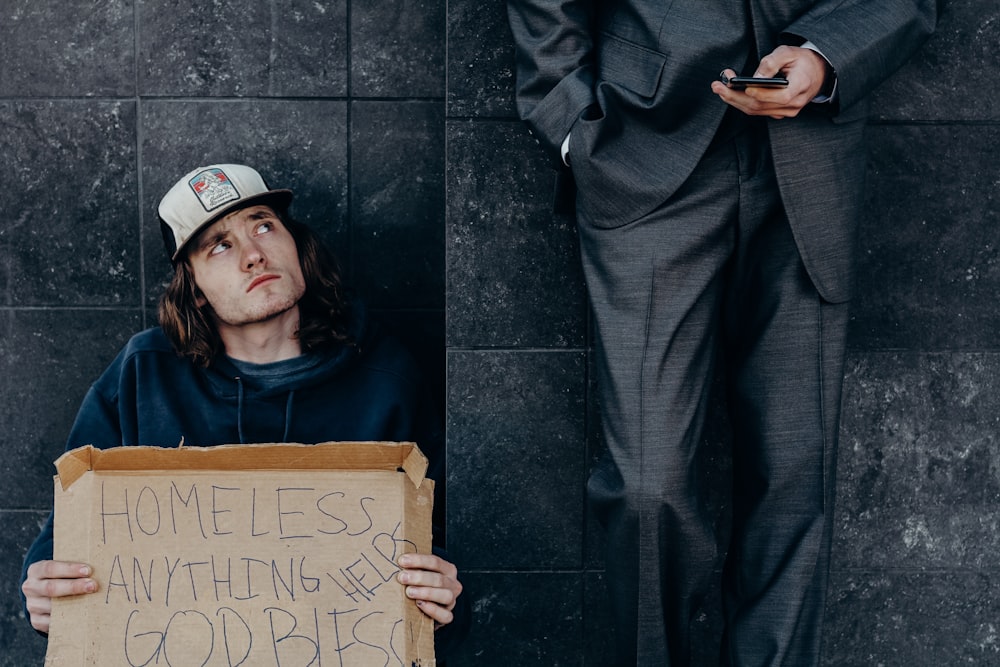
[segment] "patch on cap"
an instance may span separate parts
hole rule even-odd
[[[176,261],[185,245],[206,226],[235,209],[253,204],[268,205],[277,212],[286,210],[292,199],[292,191],[285,189],[270,190],[257,170],[250,167],[237,164],[211,164],[193,169],[180,178],[161,199],[157,209],[164,237],[165,245],[172,261]]]
[[[241,196],[233,183],[221,168],[207,168],[189,179],[188,184],[205,210],[209,212],[229,202],[239,200]]]

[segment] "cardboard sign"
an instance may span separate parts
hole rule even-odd
[[[55,600],[45,665],[118,667],[363,666],[434,666],[433,624],[404,593],[396,578],[398,557],[405,552],[430,553],[433,482],[424,478],[428,461],[413,443],[326,443],[173,448],[127,447],[103,450],[87,446],[67,453],[57,461],[54,558],[91,564],[99,589],[97,593]]]

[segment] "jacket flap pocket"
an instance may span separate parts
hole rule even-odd
[[[598,57],[599,79],[620,85],[645,97],[651,97],[656,89],[667,57],[663,54],[620,39],[604,32],[601,37]]]

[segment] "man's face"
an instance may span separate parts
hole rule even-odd
[[[298,318],[297,303],[304,293],[305,284],[294,239],[269,206],[255,205],[230,213],[203,230],[193,242],[187,256],[196,284],[214,311],[219,329],[232,328],[270,320],[285,314]]]

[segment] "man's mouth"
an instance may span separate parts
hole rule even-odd
[[[253,290],[257,287],[263,284],[281,278],[275,274],[264,274],[259,276],[252,281],[248,287],[246,291],[249,292]]]

